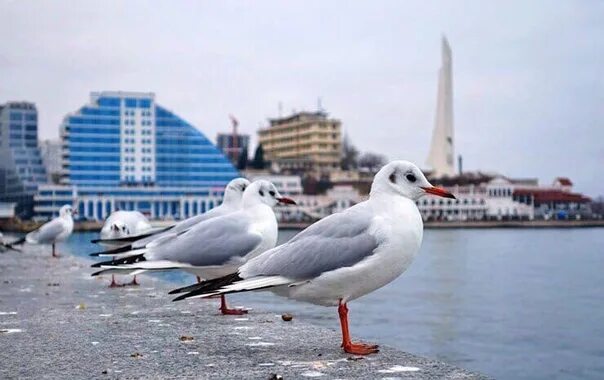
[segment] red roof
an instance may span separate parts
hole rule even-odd
[[[513,193],[514,196],[518,196],[529,195],[533,196],[535,203],[560,202],[571,203],[569,202],[584,203],[592,201],[590,198],[586,197],[581,194],[566,192],[559,190],[551,190],[529,189],[516,189]]]
[[[557,181],[563,186],[572,186],[573,184],[571,180],[569,178],[565,177],[559,177],[555,180]]]

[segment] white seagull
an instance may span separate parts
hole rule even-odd
[[[145,234],[153,229],[147,218],[140,211],[123,211],[119,210],[112,213],[106,220],[100,232],[100,236],[101,240],[116,239],[133,236],[138,236]],[[111,282],[109,286],[110,288],[128,285],[139,285],[135,275],[131,283],[120,285],[116,283],[114,274],[112,275]]]
[[[90,256],[100,256],[111,257],[128,255],[129,252],[135,249],[143,248],[154,240],[175,234],[183,233],[198,223],[216,217],[225,215],[241,209],[242,205],[242,194],[250,183],[246,178],[237,178],[230,181],[225,188],[224,193],[223,202],[218,206],[202,214],[181,221],[163,230],[138,236],[133,236],[122,238],[104,238],[91,241],[106,246],[116,246],[120,248],[90,254]]]
[[[56,252],[56,243],[64,241],[70,236],[73,231],[74,224],[72,216],[73,214],[77,214],[77,212],[73,210],[71,205],[63,205],[60,209],[59,216],[44,224],[38,229],[28,233],[25,237],[14,242],[7,244],[7,248],[12,248],[16,245],[19,245],[24,243],[35,244],[52,244],[52,257],[60,257]]]
[[[124,211],[121,210],[112,212],[106,220],[100,232],[100,236],[101,240],[117,239],[145,234],[153,229],[147,218],[140,211]]]
[[[153,240],[161,237],[165,234],[182,233],[200,222],[236,211],[241,209],[241,198],[246,188],[251,182],[244,178],[235,178],[227,184],[224,190],[224,196],[220,205],[202,214],[194,216],[179,222],[165,229],[158,231],[152,231],[143,235],[118,238],[103,238],[91,241],[104,246],[120,247],[116,253],[125,252],[130,249],[141,248],[153,241]],[[90,256],[113,256],[111,251],[101,252],[92,253]]]
[[[378,346],[352,342],[349,333],[347,303],[371,292],[391,282],[409,267],[421,245],[423,233],[423,222],[415,201],[426,194],[432,194],[448,198],[455,198],[452,194],[431,185],[417,166],[407,161],[393,161],[382,168],[375,176],[368,199],[342,212],[327,217],[315,223],[298,234],[285,244],[270,250],[249,261],[232,274],[172,291],[176,293],[188,292],[174,300],[202,297],[262,289],[269,289],[278,294],[293,299],[326,306],[338,306],[342,335],[342,346],[345,352],[364,355],[378,352]]]
[[[231,273],[248,260],[275,246],[277,239],[278,229],[276,217],[272,208],[278,203],[295,204],[293,200],[282,196],[273,184],[264,180],[258,180],[248,186],[243,195],[242,210],[200,222],[184,233],[167,234],[142,248],[132,250],[128,256],[92,265],[104,269],[92,274],[94,276],[106,273],[138,274],[147,271],[182,270],[206,279],[211,279]],[[223,314],[241,315],[245,310],[228,309],[224,296],[222,296],[220,309]]]

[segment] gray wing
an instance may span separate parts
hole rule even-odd
[[[204,213],[184,220],[176,224],[173,229],[178,233],[186,231],[200,222],[224,215],[226,211],[224,205],[219,206],[214,208]]]
[[[47,243],[51,243],[64,231],[64,227],[62,221],[58,219],[53,219],[39,228],[38,230],[32,233],[32,238],[36,240],[37,242],[42,244]]]
[[[153,260],[167,260],[190,264],[196,266],[210,266],[223,265],[242,258],[256,248],[262,242],[262,237],[259,233],[249,232],[250,224],[248,218],[240,212],[215,218],[202,222],[168,242],[152,248],[146,256]]]
[[[261,276],[278,275],[293,279],[307,279],[317,277],[322,273],[344,267],[350,267],[373,254],[378,245],[377,241],[368,231],[372,221],[372,216],[365,208],[356,206],[341,213],[331,215],[315,223],[297,235],[288,242],[265,253],[251,260],[241,268],[241,273],[245,276]]]

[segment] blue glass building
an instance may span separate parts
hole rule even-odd
[[[153,218],[184,218],[201,213],[215,206],[221,197],[224,186],[232,179],[238,176],[238,172],[224,155],[196,128],[166,108],[156,104],[154,93],[115,92],[91,93],[90,103],[65,117],[61,130],[63,144],[64,176],[61,187],[49,185],[41,188],[36,198],[36,213],[48,217],[57,211],[59,206],[70,200],[75,204],[81,215],[88,219],[101,220],[114,210],[138,210]]]
[[[28,218],[32,216],[33,210],[33,198],[39,185],[47,182],[47,178],[38,147],[38,128],[37,121],[38,117],[36,107],[33,103],[25,102],[10,102],[0,106],[0,201],[16,203],[16,215],[22,218]]]

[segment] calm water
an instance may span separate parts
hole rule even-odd
[[[351,328],[355,336],[396,347],[417,354],[440,359],[470,369],[474,369],[501,379],[604,379],[604,229],[555,229],[539,230],[517,229],[488,230],[427,230],[419,256],[409,270],[390,285],[350,304]],[[336,310],[284,300],[269,293],[232,295],[232,304],[272,310],[276,313],[292,312],[296,318],[335,329],[339,328]],[[81,233],[73,235],[64,249],[83,256],[97,248],[88,242],[96,234]],[[192,276],[178,274],[167,277],[172,281],[191,284]],[[280,242],[294,235],[294,231],[281,231]]]

